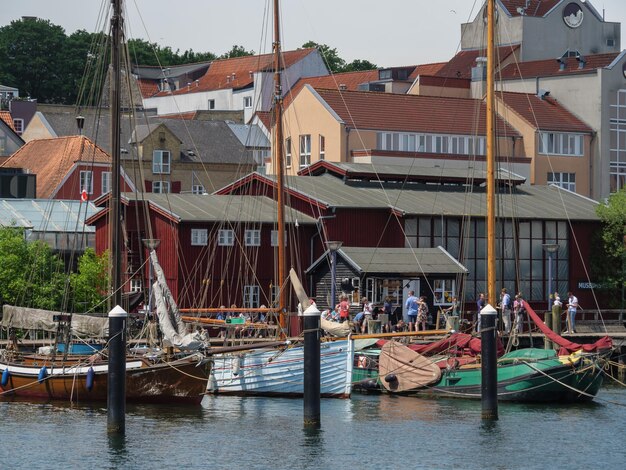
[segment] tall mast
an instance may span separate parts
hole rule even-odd
[[[275,124],[275,138],[273,147],[275,152],[275,164],[277,179],[277,216],[278,272],[277,285],[279,289],[279,301],[280,323],[282,332],[286,327],[286,289],[284,289],[284,284],[286,277],[286,270],[284,202],[284,180],[283,176],[284,162],[282,116],[281,60],[280,32],[279,15],[279,0],[274,0],[274,40],[273,44],[274,64],[274,97],[273,101]]]
[[[494,44],[495,0],[487,0],[487,85],[486,108],[487,172],[487,269],[488,303],[497,303],[496,290],[496,265],[495,256],[496,250],[495,233],[496,229],[495,214],[495,114],[494,106],[495,94],[495,57]]]

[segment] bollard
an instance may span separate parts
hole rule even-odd
[[[481,352],[482,356],[481,369],[481,391],[482,411],[481,416],[483,420],[498,420],[497,385],[497,351],[496,340],[497,336],[496,323],[497,312],[489,303],[480,311],[481,323]]]
[[[556,334],[561,335],[561,315],[562,309],[560,305],[554,305],[552,308],[552,329]],[[555,342],[553,345],[554,350],[560,348]]]
[[[126,366],[126,325],[127,313],[123,308],[118,305],[111,310],[108,315],[109,321],[109,347],[107,387],[107,429],[109,433],[120,434],[125,434]]]
[[[314,304],[312,305],[303,312],[304,322],[304,388],[303,392],[304,410],[304,426],[307,428],[319,428],[321,424],[320,401],[320,313]]]
[[[547,327],[548,325],[548,328],[552,329],[552,312],[548,311],[546,311],[544,317],[544,322]],[[549,349],[553,349],[553,345],[552,341],[550,341],[547,335],[544,335],[544,349],[549,350]]]

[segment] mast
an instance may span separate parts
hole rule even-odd
[[[123,19],[122,14],[122,0],[111,0],[113,11],[111,18],[111,63],[112,67],[111,92],[111,144],[112,166],[112,190],[110,202],[110,220],[111,232],[110,236],[111,284],[111,309],[109,313],[109,350],[107,384],[107,429],[110,434],[124,434],[125,430],[126,360],[125,356],[126,344],[125,331],[127,313],[120,307],[122,298],[121,262],[120,183],[120,101],[121,89],[120,52],[122,40]]]
[[[495,57],[494,44],[495,0],[487,0],[487,76],[486,115],[487,171],[487,274],[488,302],[493,304],[497,303],[496,284],[496,265],[495,256],[496,250],[495,233],[496,229],[495,214],[495,114],[494,106],[495,96]]]
[[[284,176],[283,174],[284,162],[282,117],[281,59],[280,33],[279,16],[279,0],[274,0],[274,40],[273,44],[274,66],[274,97],[273,101],[275,125],[275,138],[273,147],[275,152],[275,164],[277,179],[277,234],[278,254],[277,258],[278,270],[277,285],[279,289],[279,301],[280,323],[281,330],[284,331],[286,327],[286,289],[284,289],[284,284],[286,277],[285,222],[284,214],[285,210],[284,203]]]

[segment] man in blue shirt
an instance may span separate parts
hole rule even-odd
[[[501,289],[501,299],[500,304],[502,317],[504,325],[504,329],[505,333],[509,334],[511,327],[511,298],[508,293],[506,288]]]
[[[409,322],[409,331],[417,331],[417,323],[418,307],[419,303],[418,299],[414,296],[414,291],[411,290],[407,299],[405,303],[406,308]]]

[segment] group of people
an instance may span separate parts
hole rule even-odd
[[[567,294],[568,298],[567,304],[564,306],[567,310],[566,320],[566,324],[567,328],[563,333],[576,333],[575,324],[576,316],[577,312],[580,307],[578,299],[570,290]],[[554,292],[554,306],[562,307],[562,303],[558,292]]]
[[[426,331],[427,327],[429,309],[425,296],[417,297],[415,296],[415,292],[411,290],[405,303],[408,317],[408,331],[420,331],[420,324],[422,331]]]

